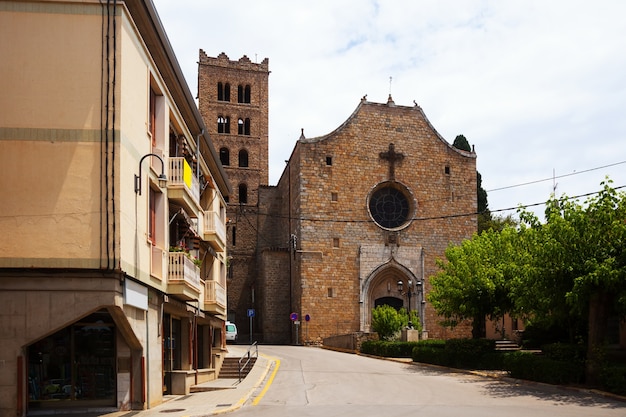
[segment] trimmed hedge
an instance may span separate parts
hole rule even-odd
[[[576,385],[585,383],[585,348],[578,345],[562,344],[557,343],[544,346],[545,351],[541,354],[525,351],[503,352],[495,351],[495,341],[483,339],[455,339],[445,340],[430,339],[417,342],[409,342],[367,341],[362,343],[361,352],[377,356],[411,358],[416,362],[466,369],[501,370],[507,371],[511,377],[515,378],[560,385]],[[626,396],[626,365],[617,364],[613,361],[610,366],[605,366],[600,375],[600,385],[605,391]]]
[[[614,365],[610,366],[605,366],[601,372],[600,377],[600,383],[603,389],[609,392],[620,395],[626,395],[626,365]]]
[[[585,370],[584,364],[579,362],[555,360],[545,356],[523,351],[508,352],[504,358],[504,369],[508,371],[511,377],[528,380],[553,384],[579,384],[584,382]]]
[[[494,356],[495,341],[486,339],[451,339],[443,341],[438,341],[428,340],[418,343],[413,352],[412,357],[414,361],[461,368],[470,368],[493,369],[485,358]],[[497,363],[502,363],[498,359]]]
[[[377,340],[373,341],[366,341],[362,343],[361,348],[362,353],[385,357],[407,358],[411,358],[413,349],[419,342],[408,342],[388,341]]]

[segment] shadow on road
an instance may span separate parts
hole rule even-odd
[[[532,397],[545,401],[550,401],[556,405],[571,404],[592,407],[603,407],[615,409],[626,408],[626,402],[616,398],[605,397],[601,394],[584,389],[519,380],[500,376],[491,377],[486,375],[478,375],[467,371],[423,364],[406,364],[407,371],[426,376],[458,375],[466,383],[481,383],[488,396],[501,398],[516,397]]]

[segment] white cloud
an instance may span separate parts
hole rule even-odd
[[[337,1],[270,0],[262,2],[235,0],[228,3],[204,0],[153,0],[192,91],[196,95],[198,49],[203,49],[210,57],[224,52],[233,60],[245,55],[254,61],[270,58],[270,183],[276,183],[303,127],[307,138],[330,133],[349,116],[365,93],[370,101],[385,102],[390,90],[397,105],[420,104],[434,127],[451,143],[458,134],[464,134],[478,152],[478,166],[486,190],[562,175],[626,161],[626,117],[626,54],[626,1],[602,0],[592,3],[578,0],[528,1],[435,0]],[[575,195],[595,191],[607,173],[618,186],[626,185],[626,163],[609,168],[557,179],[557,194]],[[488,193],[491,210],[544,201],[553,189],[552,181]]]

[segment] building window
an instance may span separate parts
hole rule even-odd
[[[153,88],[150,88],[149,105],[149,131],[151,138],[153,148],[156,147],[156,97],[157,95]]]
[[[221,164],[225,166],[229,166],[230,164],[229,148],[224,147],[222,148],[221,148],[219,153],[220,155],[220,160]]]
[[[368,207],[370,215],[376,224],[382,228],[396,230],[407,226],[411,221],[415,211],[415,204],[409,190],[401,184],[394,181],[380,183],[368,196]]]
[[[236,226],[232,226],[232,246],[236,246]],[[229,264],[229,271],[232,279],[232,264],[233,263]]]
[[[446,165],[444,170],[446,175],[449,175],[450,173],[450,166]]]
[[[238,135],[250,135],[250,119],[248,118],[244,119],[239,117],[238,122]]]
[[[248,152],[244,149],[243,149],[239,151],[238,160],[239,158],[239,167],[248,167]]]
[[[333,238],[333,248],[339,248],[340,246],[340,239],[338,238]]]
[[[230,100],[230,85],[231,84],[227,83],[218,82],[217,89],[218,101],[225,101],[229,102]]]
[[[336,192],[332,192],[331,195],[331,201],[333,202],[337,202],[338,200],[338,193]]]
[[[239,192],[239,203],[242,204],[247,204],[247,185],[245,184],[240,184],[238,188]]]
[[[326,159],[326,165],[328,166],[332,166],[332,156],[327,156]]]
[[[327,290],[328,294],[328,298],[332,298],[336,296],[335,289],[336,288],[330,287]]]
[[[238,103],[245,103],[249,104],[250,102],[251,93],[251,89],[250,85],[239,85],[238,88]]]
[[[230,119],[231,118],[220,115],[217,120],[218,128],[218,133],[222,133],[229,134],[230,132]]]
[[[151,187],[149,189],[149,208],[148,231],[148,239],[153,246],[158,246],[162,247],[165,246],[165,228],[161,220],[165,217],[165,208],[163,193],[156,191]]]

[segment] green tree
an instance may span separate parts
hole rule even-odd
[[[403,319],[396,309],[388,305],[380,305],[372,310],[372,328],[379,336],[381,340],[389,340],[393,339],[405,324]]]
[[[565,321],[585,320],[588,326],[587,341],[587,381],[593,385],[597,380],[603,357],[603,348],[607,341],[607,323],[611,315],[617,315],[622,318],[626,317],[626,194],[616,192],[610,185],[611,181],[602,182],[603,190],[587,200],[583,206],[565,197],[559,199],[553,198],[547,203],[545,224],[539,226],[536,217],[524,212],[521,217],[532,227],[535,242],[533,254],[535,266],[522,284],[528,291],[525,295],[518,289],[519,303],[525,305],[535,316],[544,315],[556,320]],[[549,292],[540,297],[543,290]],[[534,303],[529,297],[535,297]]]
[[[478,232],[480,233],[494,225],[492,222],[492,215],[488,206],[488,199],[486,190],[482,186],[482,175],[477,170],[477,200],[478,222]],[[470,152],[473,150],[463,134],[457,135],[452,145],[458,149]]]
[[[452,327],[464,320],[472,320],[472,336],[476,338],[485,337],[485,318],[498,319],[513,309],[513,303],[510,297],[509,284],[519,268],[517,260],[520,256],[515,249],[516,230],[512,228],[505,228],[501,233],[490,230],[474,235],[471,240],[466,240],[458,246],[449,246],[445,253],[446,261],[437,260],[441,271],[431,279],[431,290],[427,297],[438,314],[445,318],[444,324]]]

